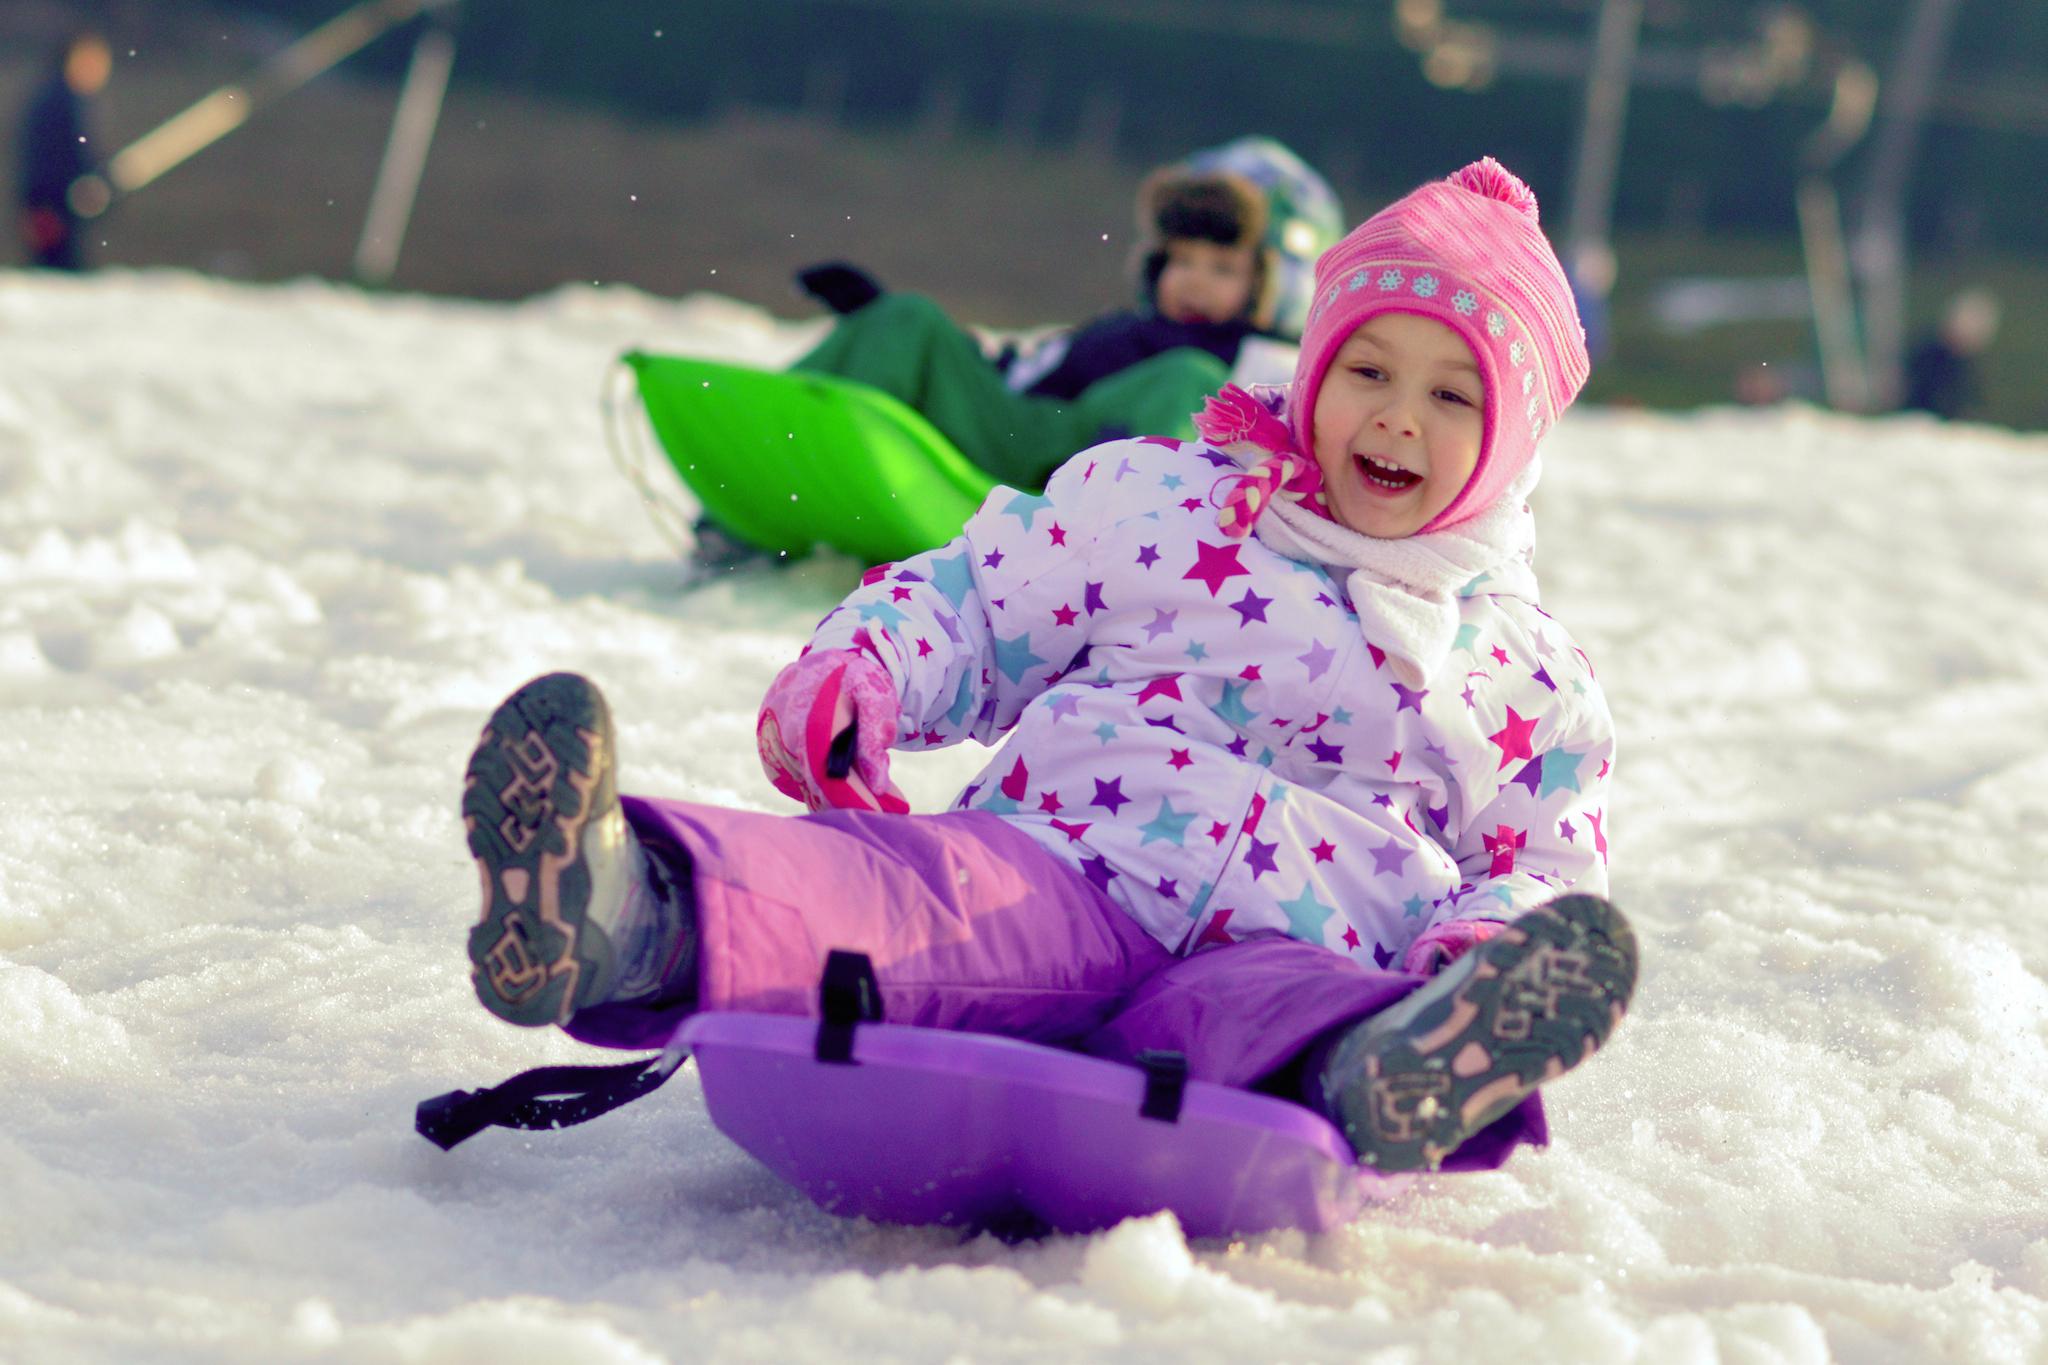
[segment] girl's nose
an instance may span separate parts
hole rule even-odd
[[[1391,432],[1405,438],[1412,438],[1416,433],[1416,425],[1407,404],[1390,401],[1379,410],[1374,420],[1379,429]]]

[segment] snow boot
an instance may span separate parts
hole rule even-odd
[[[885,291],[869,272],[846,262],[832,261],[819,263],[801,270],[796,274],[796,282],[802,291],[825,305],[834,313],[841,316],[852,314],[881,296]]]
[[[1387,1172],[1434,1169],[1463,1142],[1515,1107],[1541,1084],[1576,1066],[1608,1039],[1626,1010],[1637,979],[1638,955],[1634,934],[1619,910],[1599,896],[1570,893],[1519,917],[1494,938],[1473,948],[1408,997],[1341,1033],[1311,1060],[1309,1099],[1341,1127],[1363,1163]]]
[[[467,938],[474,988],[485,1007],[523,1027],[566,1023],[575,1011],[597,1004],[676,995],[695,980],[696,925],[686,860],[679,850],[652,857],[627,824],[616,790],[616,738],[608,706],[595,684],[577,674],[559,673],[536,678],[515,691],[491,716],[465,773],[462,808],[467,841],[481,874],[483,914]]]

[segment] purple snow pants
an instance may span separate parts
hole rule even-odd
[[[864,952],[873,963],[888,1022],[1008,1036],[1127,1062],[1148,1048],[1183,1052],[1193,1078],[1248,1088],[1281,1076],[1322,1034],[1372,1015],[1410,993],[1423,978],[1369,969],[1318,946],[1274,934],[1176,957],[1085,880],[1002,819],[979,811],[907,816],[841,811],[790,817],[628,796],[623,807],[637,834],[652,848],[679,847],[690,859],[700,933],[698,1009],[814,1015],[825,956],[834,947]],[[630,1048],[662,1045],[684,1013],[605,1006],[579,1012],[566,1027],[573,1036],[596,1045]],[[1535,1096],[1466,1145],[1451,1165],[1497,1165],[1516,1144],[1546,1140],[1540,1103]]]

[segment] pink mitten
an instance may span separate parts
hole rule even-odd
[[[1500,933],[1507,926],[1501,922],[1478,920],[1453,920],[1434,926],[1415,938],[1404,956],[1403,969],[1411,974],[1432,975],[1454,962],[1466,952]]]
[[[785,667],[768,688],[757,721],[757,745],[764,770],[778,790],[816,812],[831,808],[907,813],[911,807],[888,776],[889,752],[896,736],[900,707],[892,677],[877,661],[855,650],[815,650]],[[835,739],[850,728],[854,734],[849,766],[835,774],[831,760]]]

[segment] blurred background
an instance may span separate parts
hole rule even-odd
[[[1081,320],[1130,298],[1134,190],[1148,168],[1245,133],[1278,137],[1330,179],[1353,222],[1420,182],[1490,152],[1529,180],[1580,287],[1599,358],[1588,398],[1665,407],[1794,399],[1858,411],[1892,411],[1934,380],[1942,414],[2026,428],[2048,427],[2048,213],[2048,5],[2028,0],[586,0],[7,0],[0,7],[0,126],[9,134],[17,202],[36,111],[63,97],[82,116],[88,164],[113,184],[111,206],[79,224],[86,268],[172,266],[261,281],[313,275],[408,291],[509,300],[571,283],[627,284],[667,297],[712,290],[792,316],[816,311],[789,284],[794,269],[830,257],[858,261],[888,284],[932,294],[957,318],[1002,328]],[[83,25],[104,33],[112,62],[102,84],[59,75],[57,49]],[[33,234],[14,231],[0,263],[28,264]]]

